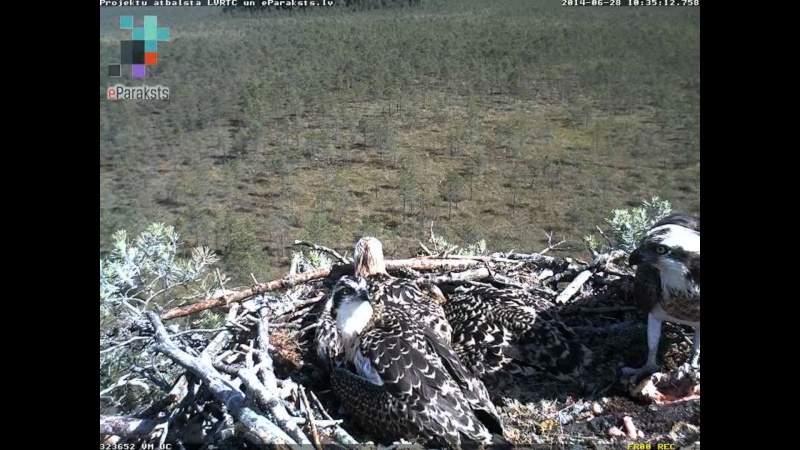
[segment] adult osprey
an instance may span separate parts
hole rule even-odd
[[[630,374],[652,373],[660,370],[656,360],[661,331],[661,325],[664,320],[692,326],[695,330],[693,353],[689,359],[679,370],[683,373],[688,373],[691,369],[699,371],[700,343],[700,218],[683,212],[678,212],[665,217],[653,225],[630,256],[629,263],[638,267],[634,282],[634,296],[638,306],[648,313],[648,354],[645,366],[639,369],[631,368],[624,368],[623,373]]]
[[[364,237],[357,242],[354,251],[355,275],[366,279],[371,296],[379,297],[382,302],[407,312],[416,323],[428,328],[447,344],[451,343],[452,327],[445,315],[442,304],[446,299],[437,286],[431,283],[418,283],[410,280],[392,277],[386,270],[382,245],[381,241],[373,237]],[[318,359],[325,370],[332,370],[341,363],[343,355],[342,342],[331,314],[333,306],[333,296],[329,296],[317,326],[315,339]]]
[[[375,435],[389,439],[421,437],[430,443],[455,447],[468,443],[479,444],[504,443],[502,422],[482,382],[467,370],[450,347],[429,328],[420,324],[407,313],[388,302],[382,286],[374,297],[365,278],[346,276],[338,281],[332,290],[333,307],[332,312],[344,349],[344,364],[333,371],[331,381],[335,394],[361,426]]]
[[[528,293],[509,289],[499,289],[487,284],[469,282],[458,287],[444,306],[445,313],[454,329],[452,345],[465,364],[479,377],[502,370],[526,375],[545,374],[564,379],[579,374],[591,360],[591,351],[580,342],[574,332],[549,310],[554,306],[551,302]]]

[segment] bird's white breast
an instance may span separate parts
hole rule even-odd
[[[662,258],[655,264],[661,275],[662,293],[666,296],[671,296],[673,292],[680,292],[688,296],[700,296],[700,285],[693,282],[689,275],[687,267],[680,262],[667,258]]]
[[[348,340],[358,336],[369,322],[373,313],[373,309],[368,302],[358,301],[348,301],[341,305],[337,314],[337,324],[344,338]]]

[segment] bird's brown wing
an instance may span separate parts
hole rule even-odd
[[[562,378],[568,378],[580,373],[591,360],[591,351],[581,343],[576,333],[548,310],[550,302],[533,295],[477,283],[466,283],[458,288],[445,307],[448,317],[455,326],[453,344],[460,354],[466,354],[465,363],[479,374],[482,367],[490,367],[494,371],[501,368],[509,372],[530,375],[541,373]],[[501,339],[490,339],[497,336],[496,329],[502,330],[505,334]],[[499,350],[502,356],[495,354]]]
[[[426,328],[423,332],[430,352],[439,358],[442,364],[442,368],[446,371],[463,393],[471,408],[490,432],[504,437],[502,421],[495,407],[483,382],[468,369],[464,365],[455,352],[449,345],[439,339],[437,335]]]
[[[491,435],[471,410],[470,404],[462,390],[443,367],[438,357],[429,353],[424,330],[401,311],[388,308],[376,326],[363,335],[361,341],[361,352],[383,382],[383,387],[389,396],[390,403],[381,407],[389,409],[391,414],[399,420],[411,424],[406,426],[413,432],[434,440],[441,438],[450,445],[458,444],[462,435],[474,441],[485,443],[491,441]],[[371,420],[368,411],[362,420]]]
[[[319,366],[327,373],[340,366],[344,359],[344,348],[336,324],[331,315],[332,299],[328,298],[319,319],[315,333],[314,343]]]
[[[441,305],[441,300],[436,297],[433,288],[427,288],[423,291],[416,283],[410,280],[393,278],[382,273],[369,277],[371,294],[373,298],[380,297],[385,304],[405,311],[418,323],[432,330],[443,340],[449,344],[453,329]]]

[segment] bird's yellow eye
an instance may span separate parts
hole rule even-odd
[[[344,288],[343,288],[341,292],[344,295],[350,295],[354,292],[352,288],[348,287]]]
[[[660,255],[667,253],[667,249],[665,246],[661,245],[660,245],[655,248],[655,252]]]

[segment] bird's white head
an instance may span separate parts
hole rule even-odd
[[[367,236],[360,239],[356,244],[354,251],[354,255],[355,275],[361,277],[366,277],[378,274],[387,274],[384,257],[383,248],[381,241],[374,237]]]
[[[658,269],[661,275],[663,288],[683,290],[693,290],[699,293],[700,275],[700,231],[676,224],[658,224],[646,233],[639,246],[630,256],[630,265],[649,265]]]
[[[366,280],[362,277],[344,276],[335,284],[331,294],[333,305],[332,314],[343,338],[350,340],[360,335],[373,319],[375,311],[372,305]]]

